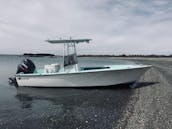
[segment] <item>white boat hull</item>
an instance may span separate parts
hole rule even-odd
[[[143,67],[134,68],[128,69],[115,70],[97,71],[93,71],[81,72],[71,73],[55,74],[35,75],[18,75],[17,74],[16,79],[18,86],[37,87],[83,87],[102,86],[108,86],[120,84],[133,82],[139,79],[142,74],[147,71],[150,67],[149,66],[145,66]]]

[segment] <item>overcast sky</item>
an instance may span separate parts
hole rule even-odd
[[[93,39],[90,44],[81,44],[77,47],[79,54],[156,54],[172,54],[172,0],[0,0],[0,53],[5,54],[19,54],[32,52],[33,53],[47,53],[60,54],[62,46],[52,45],[45,42],[46,39],[50,39],[69,38],[70,36],[73,38],[89,38]]]

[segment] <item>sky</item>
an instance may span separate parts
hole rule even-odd
[[[114,54],[112,55],[125,54],[172,54],[172,0],[0,0],[0,54],[12,54],[35,53],[47,53],[58,54],[62,53],[62,46],[49,44],[44,40],[51,39],[69,39],[71,36],[73,39],[86,38],[90,38],[93,40],[88,44],[78,44],[77,49],[79,54]]]

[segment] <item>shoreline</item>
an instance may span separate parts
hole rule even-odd
[[[79,55],[78,53],[78,57],[109,57],[124,58],[172,58],[172,57],[171,53],[170,55],[160,55],[156,54],[148,55]],[[33,57],[31,56],[35,57],[48,56],[56,56],[58,57],[63,55],[57,55],[49,53],[24,53],[22,54],[0,54],[0,56],[29,56]]]

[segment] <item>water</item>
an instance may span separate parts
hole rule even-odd
[[[122,88],[120,87],[89,88],[81,89],[83,88],[53,88],[55,89],[47,88],[17,88],[13,87],[8,84],[8,78],[16,72],[16,67],[21,61],[25,57],[19,56],[0,56],[0,120],[0,128],[19,129],[23,128],[28,129],[34,128],[41,129],[53,128],[66,129],[70,128],[71,129],[93,129],[91,128],[98,129],[108,129],[115,128],[119,119],[120,119],[123,114],[122,113],[126,106],[128,101],[133,93],[133,90],[125,87]],[[112,64],[133,64],[133,62],[119,60],[115,60],[112,58],[79,58],[80,66],[92,66]],[[34,61],[38,69],[39,68],[43,68],[43,64],[49,64],[61,61],[61,59],[59,58],[42,57],[42,58],[35,57],[30,59]]]

